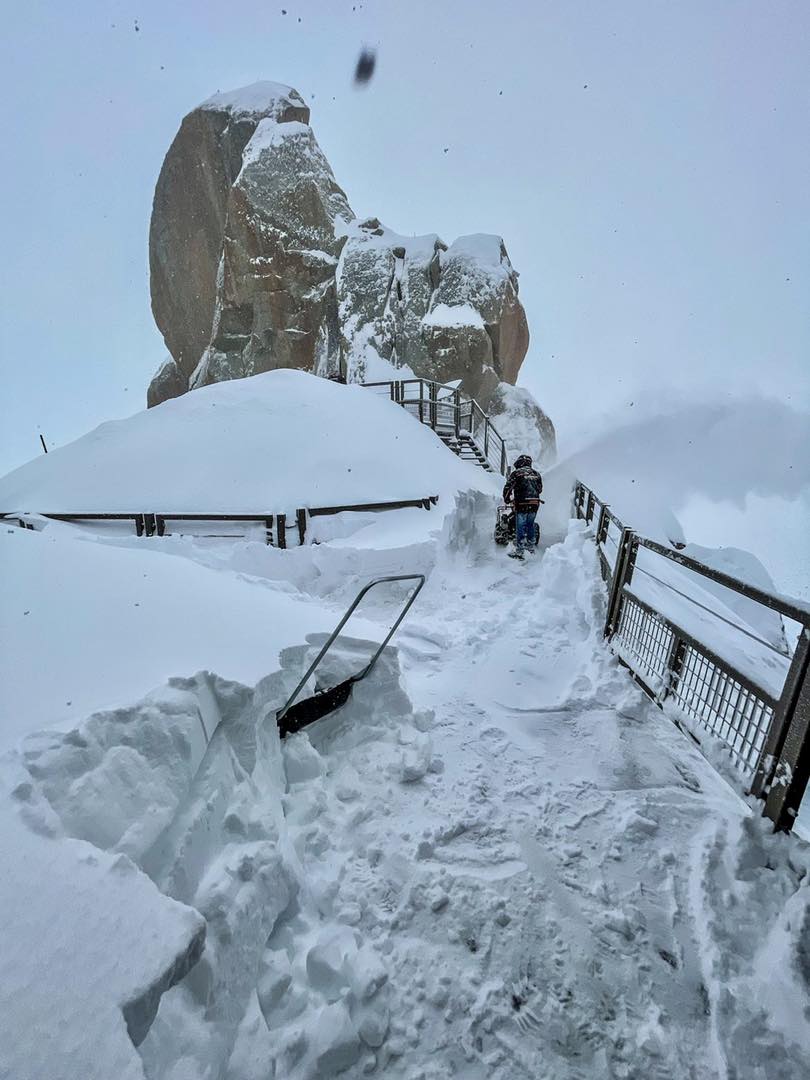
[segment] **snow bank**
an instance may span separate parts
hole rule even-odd
[[[123,420],[108,422],[72,443],[33,460],[0,480],[0,508],[9,512],[154,512],[289,513],[299,507],[332,506],[413,499],[491,484],[491,477],[449,453],[433,433],[391,402],[360,387],[342,385],[295,370],[278,370],[248,378],[204,387]]]
[[[42,728],[67,730],[92,711],[126,705],[174,675],[191,675],[202,668],[215,671],[251,684],[275,664],[280,649],[305,639],[307,633],[333,629],[337,615],[292,593],[290,585],[253,584],[236,573],[211,570],[163,552],[158,546],[123,549],[72,537],[68,529],[50,528],[43,533],[13,528],[0,528],[0,557],[5,571],[0,577],[0,705],[3,717],[0,747],[12,745],[25,734]]]
[[[0,1075],[17,1080],[75,1080],[143,1080],[143,1072],[132,1042],[142,1040],[156,1010],[160,993],[185,974],[201,954],[206,923],[197,912],[161,894],[125,855],[106,854],[88,842],[60,838],[59,820],[38,792],[27,772],[12,758],[0,759],[0,857],[5,868],[0,886]]]

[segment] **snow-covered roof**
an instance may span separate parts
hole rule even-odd
[[[305,108],[305,102],[296,89],[283,84],[271,81],[260,81],[244,87],[215,94],[201,103],[200,108],[214,110],[226,110],[236,117],[264,115],[275,116],[291,105]]]

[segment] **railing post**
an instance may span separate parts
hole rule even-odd
[[[305,542],[307,519],[306,509],[300,508],[296,512],[296,518],[299,537],[299,546],[304,546]]]
[[[581,515],[580,514],[583,490],[583,486],[581,482],[577,480],[575,486],[573,494],[572,515],[575,519],[580,519]]]
[[[789,723],[766,803],[765,814],[773,820],[776,829],[790,831],[798,814],[810,777],[810,628],[804,627],[797,645],[796,656],[800,656],[797,666],[797,682],[796,691],[791,700],[792,710],[788,713]]]
[[[594,505],[595,499],[593,491],[589,489],[588,494],[585,518],[586,522],[590,523],[593,519]]]
[[[506,447],[505,442],[502,441],[501,446],[501,452],[500,469],[501,475],[505,477],[507,473]]]
[[[276,518],[277,544],[279,549],[286,549],[286,514],[278,514]]]
[[[686,646],[684,642],[678,634],[673,634],[670,650],[667,661],[667,677],[666,682],[658,698],[659,703],[672,693],[682,670]]]
[[[424,423],[423,405],[424,393],[424,382],[420,378],[419,383],[419,419],[420,423]]]
[[[264,519],[265,529],[265,538],[267,546],[271,546],[273,541],[273,516],[270,516]]]
[[[635,564],[638,543],[638,539],[632,529],[626,528],[622,530],[609,600],[604,634],[607,639],[611,638],[618,628],[625,586],[630,584]]]
[[[604,543],[607,537],[608,525],[608,504],[601,504],[600,512],[596,532],[596,541],[597,545]]]
[[[456,440],[460,438],[460,410],[461,406],[460,389],[456,388],[454,395],[454,423]]]
[[[428,385],[429,386],[430,418],[430,426],[435,430],[437,426],[437,385],[434,381],[430,381]]]
[[[489,418],[487,415],[485,419],[484,436],[484,455],[488,461],[489,453]]]
[[[389,385],[390,398],[393,402],[397,402],[397,381],[391,381]]]
[[[778,705],[774,713],[751,786],[751,793],[766,799],[764,812],[774,823],[776,829],[791,829],[810,775],[810,628],[803,625]]]

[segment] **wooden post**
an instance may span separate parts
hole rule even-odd
[[[271,546],[273,541],[273,516],[269,516],[264,520],[265,528],[265,538],[267,546]]]
[[[304,546],[305,542],[307,519],[306,509],[300,508],[296,512],[296,516],[299,538],[299,546]]]
[[[279,549],[286,549],[286,514],[278,514],[276,518],[277,528],[277,545]]]
[[[461,401],[459,388],[456,388],[454,395],[454,426],[456,439],[458,439],[460,435],[460,415]]]
[[[592,490],[588,489],[588,493],[585,517],[586,522],[590,523],[593,519],[594,505],[595,498]]]

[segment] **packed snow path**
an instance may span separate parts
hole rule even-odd
[[[489,501],[472,499],[451,521],[448,546],[399,640],[404,699],[391,666],[354,692],[354,701],[333,718],[286,742],[282,754],[287,785],[282,829],[304,886],[285,912],[275,900],[257,977],[249,963],[241,998],[245,1010],[225,1065],[204,1070],[217,1056],[200,998],[184,987],[167,994],[143,1052],[149,1077],[223,1076],[230,1080],[380,1075],[411,1080],[584,1080],[594,1078],[799,1078],[810,1064],[810,1029],[800,1004],[787,1015],[784,999],[808,1000],[794,957],[808,921],[807,865],[797,863],[796,841],[771,835],[676,728],[645,700],[602,645],[603,591],[591,542],[578,523],[566,539],[524,566],[488,549]]]

